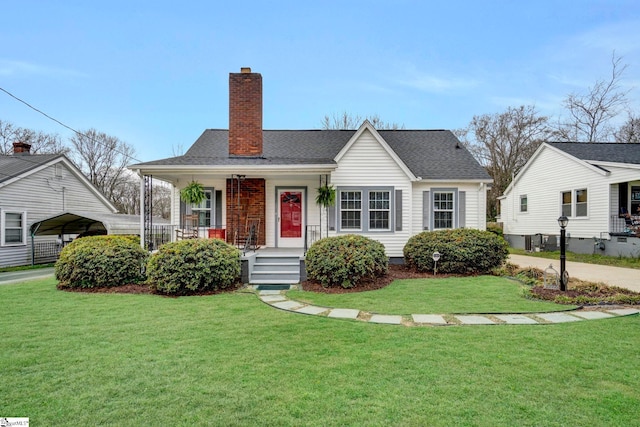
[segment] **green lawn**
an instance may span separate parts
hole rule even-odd
[[[253,294],[233,294],[198,297],[168,298],[149,295],[80,294],[56,291],[54,279],[0,286],[2,313],[0,320],[0,417],[29,417],[32,425],[89,426],[211,425],[416,426],[562,426],[637,426],[640,403],[640,320],[638,316],[563,324],[526,326],[410,327],[370,324],[280,311],[263,304]]]
[[[494,276],[480,276],[474,277],[431,279],[397,280],[385,288],[374,291],[343,294],[322,294],[300,291],[288,291],[287,296],[292,299],[324,307],[355,308],[373,313],[392,314],[465,313],[510,313],[543,312],[565,310],[574,307],[546,302],[528,300],[522,297],[522,285],[516,281]]]

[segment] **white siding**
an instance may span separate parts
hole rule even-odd
[[[559,234],[558,218],[561,214],[561,192],[587,188],[588,215],[584,217],[571,216],[566,232],[573,238],[591,238],[609,230],[609,217],[617,212],[617,200],[611,192],[612,184],[640,179],[640,170],[632,168],[607,167],[611,174],[604,174],[549,148],[543,148],[520,177],[516,181],[501,204],[501,220],[504,225],[504,233],[513,235],[552,234]],[[527,195],[528,212],[524,213],[519,212],[520,195]],[[575,192],[572,200],[575,202]]]
[[[403,247],[411,234],[412,226],[411,212],[412,204],[410,200],[411,188],[411,182],[405,173],[367,129],[351,147],[349,151],[342,157],[336,170],[331,177],[331,182],[335,187],[346,186],[392,186],[396,190],[402,190],[402,218],[403,230],[391,232],[370,232],[362,234],[379,241],[385,245],[388,257],[403,257]]]
[[[104,213],[113,213],[109,206],[105,204],[80,180],[62,163],[57,163],[62,169],[62,178],[55,177],[55,164],[34,173],[0,188],[0,210],[16,212],[27,212],[27,228],[35,222],[68,210],[77,210]],[[27,231],[27,240],[23,246],[10,246],[0,247],[0,266],[6,266],[23,265],[31,262],[31,238]]]

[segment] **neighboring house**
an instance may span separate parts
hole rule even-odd
[[[560,231],[557,220],[562,214],[570,218],[566,229],[568,250],[580,253],[598,253],[617,256],[640,255],[640,228],[633,223],[640,221],[640,144],[598,143],[543,143],[514,179],[500,199],[500,214],[498,221],[502,223],[505,237],[512,246],[531,250],[554,249],[559,245],[558,238]]]
[[[126,223],[125,227],[120,224],[116,226],[112,216],[117,210],[76,167],[66,156],[59,154],[31,155],[29,144],[17,142],[14,146],[14,154],[9,156],[0,156],[0,267],[25,265],[37,262],[55,260],[59,250],[64,243],[79,233],[97,230],[108,232],[133,233],[138,234],[140,226],[140,217],[127,217],[118,223]],[[115,230],[107,230],[107,226]]]
[[[171,221],[177,227],[186,227],[184,217],[195,218],[200,236],[224,236],[230,243],[237,243],[250,224],[254,225],[259,245],[268,248],[304,248],[322,236],[355,233],[364,235],[382,242],[390,258],[401,258],[408,238],[422,231],[462,227],[485,229],[486,194],[491,178],[451,132],[446,130],[377,130],[366,120],[358,130],[262,130],[262,76],[243,68],[241,73],[229,73],[229,130],[206,129],[184,155],[129,166],[144,179],[159,178],[174,185]],[[179,190],[194,180],[203,183],[208,198],[197,207],[186,206],[180,201]],[[336,205],[329,210],[327,231],[325,211],[316,205],[317,189],[326,182],[336,189]]]

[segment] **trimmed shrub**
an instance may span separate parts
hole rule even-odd
[[[410,238],[404,248],[405,263],[410,267],[418,271],[433,271],[434,263],[432,256],[435,251],[439,252],[441,256],[437,264],[437,272],[453,274],[470,274],[487,273],[503,264],[508,256],[508,244],[504,239],[491,232],[472,229],[449,229],[423,232]]]
[[[309,279],[318,281],[325,287],[340,286],[344,288],[357,287],[362,281],[385,275],[388,270],[388,258],[383,244],[375,240],[359,235],[349,234],[333,237],[324,238],[314,243],[308,251],[306,257],[306,271]]]
[[[120,286],[144,281],[143,271],[148,255],[135,240],[128,236],[110,235],[106,236],[90,236],[75,240],[63,249],[58,260],[55,265],[55,274],[61,288],[92,288],[97,287]]]
[[[241,270],[240,251],[234,247],[219,239],[188,239],[175,242],[167,243],[160,247],[158,251],[150,257],[147,268],[148,282],[152,290],[166,294],[183,295],[205,291],[226,289],[239,281]]]

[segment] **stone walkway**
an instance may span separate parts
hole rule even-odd
[[[412,326],[440,326],[463,325],[498,325],[502,324],[517,325],[535,325],[552,324],[591,320],[605,319],[638,314],[640,310],[633,308],[626,308],[617,306],[570,310],[558,312],[510,314],[414,314],[405,316],[399,315],[375,314],[356,309],[320,307],[289,299],[285,294],[286,291],[269,290],[255,291],[261,301],[277,309],[302,314],[323,316],[331,318],[356,320],[371,323]]]

